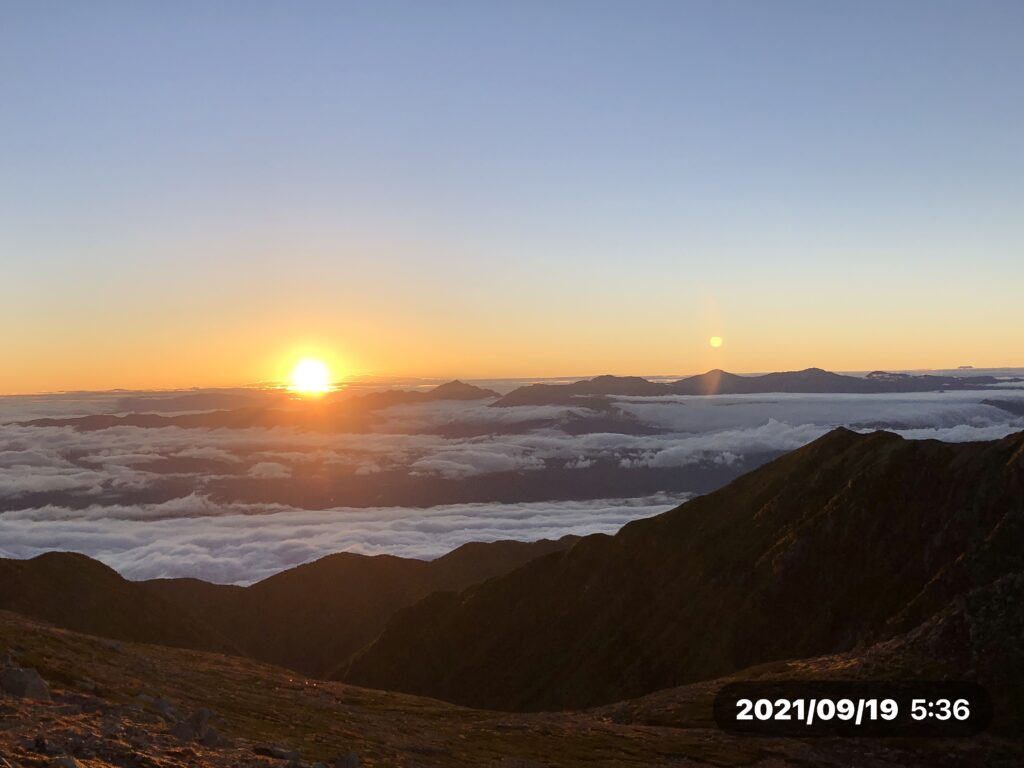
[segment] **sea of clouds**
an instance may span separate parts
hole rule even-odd
[[[984,400],[1024,404],[1024,389],[1010,386],[978,391],[890,395],[761,395],[698,397],[616,398],[615,408],[654,433],[593,432],[579,436],[558,428],[558,418],[587,416],[586,409],[557,406],[494,408],[487,403],[439,402],[397,406],[382,412],[370,433],[305,432],[289,428],[206,429],[117,427],[83,432],[68,426],[29,426],[18,422],[37,417],[113,412],[117,399],[97,394],[0,399],[0,458],[0,556],[24,558],[54,549],[79,551],[102,560],[132,579],[188,575],[223,583],[247,583],[338,550],[431,558],[471,540],[556,538],[566,534],[611,533],[630,520],[663,512],[693,495],[685,488],[624,498],[531,498],[520,501],[433,504],[427,508],[343,503],[308,508],[259,498],[260,488],[297,488],[338,472],[369,481],[382,473],[443,481],[456,493],[460,485],[518,473],[521,488],[550,489],[554,472],[596,472],[610,466],[628,472],[675,471],[706,465],[739,474],[749,461],[799,447],[840,425],[862,430],[887,428],[909,438],[960,441],[996,439],[1024,428],[1024,418]],[[483,425],[482,434],[464,438],[440,436],[437,428],[461,424]],[[246,499],[225,495],[230,487],[245,487]]]

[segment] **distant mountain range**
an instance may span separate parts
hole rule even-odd
[[[873,394],[981,390],[1002,382],[991,376],[945,376],[898,374],[876,371],[864,377],[837,374],[814,367],[806,370],[747,376],[717,370],[667,383],[653,382],[643,378],[606,375],[567,384],[535,384],[519,387],[504,395],[456,380],[427,391],[386,390],[338,399],[330,398],[293,403],[256,404],[237,394],[202,393],[162,399],[124,398],[118,405],[140,409],[123,415],[105,414],[63,418],[40,418],[20,423],[42,427],[70,427],[89,432],[118,426],[204,428],[288,427],[316,431],[364,432],[370,429],[379,411],[398,405],[413,405],[440,401],[489,402],[496,407],[551,405],[573,405],[598,412],[593,418],[579,418],[574,426],[578,433],[613,431],[630,434],[644,434],[650,431],[611,406],[610,397],[647,397],[677,395],[723,395],[781,393],[814,394]],[[445,437],[473,436],[475,430],[492,431],[500,426],[471,424],[440,428]],[[164,413],[176,410],[196,411],[187,413]]]
[[[716,490],[659,516],[627,524],[616,534],[546,542],[467,545],[434,562],[340,554],[284,572],[248,588],[216,586],[192,580],[129,583],[108,568],[79,555],[54,553],[26,561],[0,561],[0,607],[78,630],[123,639],[237,653],[321,675],[337,667],[335,677],[357,685],[419,694],[471,706],[509,710],[544,710],[602,705],[733,673],[772,661],[852,653],[842,668],[869,670],[874,658],[886,669],[924,669],[917,661],[931,657],[929,669],[980,679],[1004,705],[1020,702],[1024,671],[1024,627],[1018,605],[1024,580],[1024,431],[992,442],[950,444],[838,429]]]
[[[305,401],[298,407],[250,405],[225,409],[226,405],[244,401],[240,395],[199,394],[152,400],[137,398],[122,400],[119,405],[131,405],[148,411],[123,414],[103,414],[65,418],[44,418],[21,422],[29,426],[52,427],[72,427],[79,430],[92,431],[121,426],[152,428],[171,426],[195,428],[289,427],[321,431],[363,431],[373,413],[388,407],[440,401],[466,401],[496,399],[500,395],[495,391],[474,386],[455,380],[438,386],[428,391],[387,390],[358,395],[339,400],[330,398]],[[192,410],[197,412],[164,415],[149,411]]]
[[[498,406],[570,404],[587,397],[621,396],[642,397],[674,395],[721,395],[775,393],[845,393],[868,394],[921,392],[986,388],[999,382],[992,376],[946,376],[895,374],[877,371],[862,377],[832,373],[819,368],[809,368],[801,371],[770,373],[762,375],[743,376],[716,369],[703,374],[668,383],[653,382],[639,377],[620,377],[607,375],[563,385],[537,384],[517,388],[494,403]]]

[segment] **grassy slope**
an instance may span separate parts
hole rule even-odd
[[[678,728],[654,723],[651,700],[622,704],[619,709],[543,714],[511,714],[465,709],[433,700],[305,679],[282,669],[231,656],[110,641],[53,628],[14,614],[0,612],[0,648],[14,648],[24,666],[36,667],[55,691],[88,690],[111,702],[129,702],[139,693],[165,697],[186,712],[204,705],[220,715],[219,728],[244,753],[247,744],[274,743],[299,750],[307,761],[355,751],[364,766],[539,768],[543,766],[775,766],[873,766],[877,768],[988,765],[1011,765],[1022,756],[1018,745],[992,736],[958,743],[931,739],[912,743],[819,739],[806,740],[729,737],[707,726],[705,691],[684,689],[668,692]],[[6,722],[0,732],[0,746],[34,736],[36,724],[24,719]],[[806,662],[816,672],[849,662],[825,659]],[[683,722],[677,714],[684,709],[696,714]],[[59,704],[43,705],[59,716]]]

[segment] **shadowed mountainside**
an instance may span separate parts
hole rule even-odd
[[[437,590],[457,590],[509,572],[535,558],[569,547],[578,537],[567,536],[561,539],[532,542],[504,541],[466,544],[436,560],[427,561],[383,555],[371,556],[342,552],[284,571],[248,587],[210,584],[196,579],[163,579],[140,582],[138,586],[183,611],[189,611],[227,638],[246,655],[315,676],[324,676],[377,637],[394,613]]]
[[[994,442],[950,444],[933,441],[909,441],[889,433],[858,434],[841,428],[738,479],[722,489],[656,517],[627,524],[616,536],[587,536],[567,551],[546,556],[508,575],[458,593],[437,593],[398,614],[381,637],[346,669],[342,678],[355,684],[432,696],[471,706],[516,710],[593,706],[728,673],[762,662],[840,652],[917,627],[962,595],[1024,568],[1024,432]]]
[[[340,553],[283,572],[248,587],[214,584],[195,579],[162,579],[131,583],[102,563],[77,553],[50,552],[28,560],[0,559],[0,608],[44,620],[62,627],[110,638],[245,655],[314,675],[325,675],[377,636],[394,612],[437,590],[458,590],[517,568],[532,559],[569,547],[578,537],[567,536],[561,539],[532,542],[503,541],[467,544],[434,561]]]
[[[237,652],[231,642],[186,610],[144,590],[139,584],[127,581],[111,568],[84,555],[67,552],[49,552],[28,560],[0,559],[0,609],[12,611],[79,631],[116,639],[226,652]]]

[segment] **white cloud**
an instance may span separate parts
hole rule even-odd
[[[197,446],[180,450],[168,455],[178,458],[188,458],[217,461],[229,463],[238,463],[242,460],[239,457],[227,450],[213,446]]]
[[[543,473],[546,463],[586,472],[606,461],[625,468],[679,468],[709,463],[740,469],[745,458],[798,448],[839,424],[865,429],[887,424],[908,438],[934,438],[953,441],[995,439],[1024,428],[1024,419],[980,402],[986,398],[1024,401],[1021,389],[903,395],[765,395],[706,397],[619,398],[616,406],[643,423],[664,431],[650,435],[596,433],[572,436],[556,428],[526,429],[526,424],[585,412],[557,406],[493,408],[481,403],[432,403],[386,409],[378,431],[365,434],[306,432],[286,428],[204,429],[117,427],[93,432],[0,424],[0,501],[0,555],[24,557],[50,549],[74,549],[98,557],[131,576],[192,575],[224,582],[249,581],[333,551],[387,552],[418,557],[434,556],[472,539],[556,537],[571,532],[613,531],[625,521],[669,508],[674,501],[661,497],[634,500],[438,506],[426,509],[390,508],[304,510],[279,504],[216,502],[201,491],[216,474],[182,472],[183,458],[221,462],[242,483],[247,476],[282,480],[347,471],[370,482],[374,473],[391,471],[436,475],[455,482],[498,472]],[[161,470],[172,474],[180,497],[156,504],[131,504],[126,493],[149,488],[162,480]],[[492,425],[503,434],[454,439],[421,432],[452,424]],[[75,502],[18,509],[21,496],[47,492],[79,496]],[[103,400],[71,397],[66,406],[69,413],[102,412]],[[55,416],[60,412],[59,397],[26,406]],[[0,414],[12,414],[10,399],[0,398]]]
[[[0,556],[25,558],[53,549],[73,550],[94,556],[132,579],[187,575],[224,583],[248,583],[333,552],[388,553],[406,557],[433,558],[469,541],[553,538],[568,534],[612,533],[628,521],[663,512],[687,498],[659,495],[640,499],[545,503],[448,505],[422,509],[396,508],[344,508],[310,511],[275,505],[217,504],[204,497],[195,495],[163,504],[128,507],[93,506],[83,511],[50,507],[0,515]]]
[[[250,467],[247,474],[252,477],[264,479],[275,479],[291,477],[291,469],[283,464],[272,462],[260,462]]]

